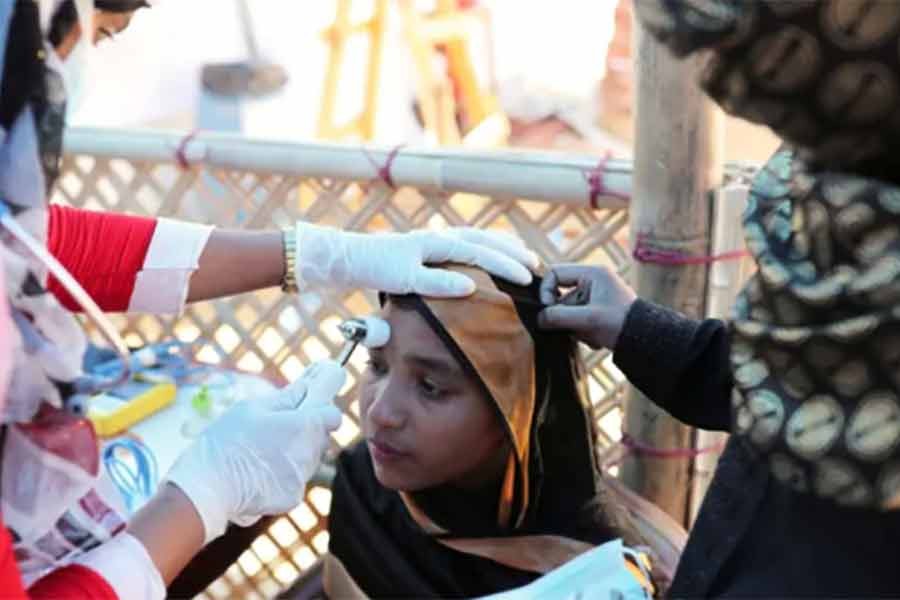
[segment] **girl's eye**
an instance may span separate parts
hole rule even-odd
[[[444,392],[438,385],[426,378],[420,380],[419,386],[423,396],[433,400],[439,399],[443,396]]]
[[[388,370],[386,364],[382,361],[378,359],[370,357],[366,364],[369,372],[376,376],[381,376],[387,373]]]
[[[98,31],[101,40],[108,39],[113,39],[116,33],[106,28],[100,28]]]

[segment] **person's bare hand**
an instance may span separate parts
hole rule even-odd
[[[564,330],[570,332],[580,341],[596,349],[605,348],[614,349],[629,310],[636,299],[635,293],[618,274],[606,267],[597,267],[574,264],[556,265],[545,275],[540,290],[541,301],[548,307],[540,313],[539,322],[542,328],[550,330]]]

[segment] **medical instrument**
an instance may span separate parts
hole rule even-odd
[[[132,373],[156,367],[166,366],[173,361],[187,362],[181,355],[184,348],[189,347],[186,343],[175,340],[171,340],[145,346],[133,351],[130,356],[129,367]],[[118,373],[122,366],[121,361],[117,358],[92,365],[87,369],[92,373],[109,377]]]
[[[343,369],[356,347],[361,344],[369,349],[386,345],[390,337],[390,328],[388,322],[376,317],[350,319],[340,324],[339,329],[346,342],[336,360],[330,359],[314,363],[305,370],[299,380],[306,384],[306,389],[296,402],[295,408],[299,407],[307,397],[315,399],[325,399],[329,402],[337,396],[346,381],[346,376]]]
[[[362,318],[354,318],[343,322],[339,327],[340,331],[347,342],[336,360],[341,366],[345,366],[356,347],[360,344],[368,348],[375,348],[383,346],[390,340],[390,327],[386,321],[377,317],[370,316]]]
[[[133,514],[147,501],[152,497],[155,492],[159,480],[157,462],[154,454],[143,442],[132,438],[122,438],[113,441],[106,446],[103,452],[103,461],[107,472],[124,499],[129,514]]]

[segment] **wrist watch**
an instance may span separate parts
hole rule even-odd
[[[283,243],[284,260],[285,270],[282,279],[282,290],[287,293],[298,293],[298,287],[296,277],[296,263],[297,255],[296,232],[294,228],[284,228],[282,237]]]

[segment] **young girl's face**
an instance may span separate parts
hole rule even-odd
[[[112,12],[100,10],[95,10],[93,19],[92,43],[96,45],[103,40],[111,39],[126,29],[129,25],[136,11],[124,12]],[[55,48],[56,53],[62,61],[67,58],[81,38],[81,29],[80,22],[76,24]]]
[[[389,302],[380,315],[390,324],[391,336],[387,346],[370,351],[370,364],[363,382],[360,399],[364,432],[378,481],[386,487],[400,491],[413,492],[443,484],[476,487],[499,477],[507,460],[509,449],[508,438],[497,411],[477,380],[466,372],[418,312]]]

